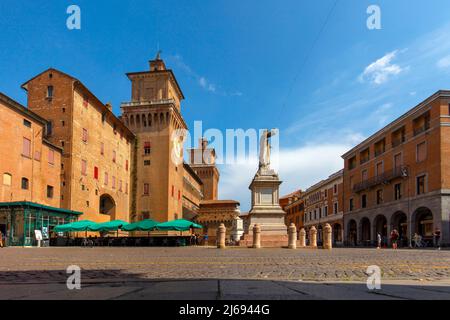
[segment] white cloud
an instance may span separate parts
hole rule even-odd
[[[199,86],[203,89],[211,93],[218,94],[225,96],[242,96],[242,93],[239,91],[235,91],[229,94],[223,90],[219,90],[220,87],[208,80],[205,76],[197,74],[192,68],[185,63],[181,55],[176,54],[178,55],[170,56],[167,58],[189,76],[195,79]]]
[[[398,65],[391,62],[397,57],[398,50],[389,53],[384,56],[366,67],[363,73],[360,77],[361,81],[367,80],[374,84],[379,85],[384,83],[389,80],[390,76],[397,75],[401,73],[401,72],[405,70]]]
[[[273,168],[279,168],[279,177],[283,182],[280,187],[280,194],[284,195],[300,188],[305,189],[326,178],[331,174],[343,168],[343,162],[341,155],[348,151],[351,145],[346,143],[333,144],[329,144],[316,144],[296,148],[280,150],[279,156],[273,158]],[[250,208],[250,200],[251,192],[248,188],[258,168],[258,158],[251,158],[245,164],[241,164],[225,165],[221,166],[221,178],[219,190],[219,199],[233,199],[241,202],[241,211],[246,213]],[[352,139],[360,139],[361,137],[352,136],[347,138]],[[278,163],[277,158],[281,161]]]
[[[440,68],[445,69],[450,67],[450,55],[447,56],[441,59],[437,62],[437,66]]]

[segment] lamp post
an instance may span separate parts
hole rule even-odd
[[[410,190],[410,176],[409,172],[410,170],[410,166],[408,165],[402,169],[402,177],[407,179],[408,193],[407,208],[408,206],[408,219],[409,223],[408,227],[409,241],[409,247],[412,248],[412,220],[410,206],[411,197]]]

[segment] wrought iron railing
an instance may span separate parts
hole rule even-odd
[[[356,184],[353,187],[353,192],[358,193],[362,191],[367,190],[381,184],[385,184],[397,178],[405,177],[408,175],[407,168],[403,166],[401,166],[385,172],[384,173]]]

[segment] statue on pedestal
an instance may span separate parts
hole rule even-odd
[[[271,147],[270,140],[269,140],[271,137],[276,135],[276,131],[272,129],[273,130],[264,130],[264,131],[260,139],[259,165],[258,173],[261,174],[270,174],[274,173],[273,170],[270,170],[270,159]]]

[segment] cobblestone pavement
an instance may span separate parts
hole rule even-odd
[[[351,298],[359,290],[350,290],[347,285],[357,282],[362,289],[361,294],[366,293],[365,283],[367,279],[365,272],[370,265],[377,265],[382,269],[382,283],[407,284],[412,286],[439,285],[440,290],[433,291],[438,297],[450,299],[450,251],[442,250],[408,250],[344,249],[336,248],[331,251],[304,249],[293,250],[283,249],[262,249],[258,250],[232,248],[224,250],[201,247],[167,248],[71,248],[8,248],[0,249],[0,290],[3,294],[0,299],[10,298],[33,297],[33,289],[42,294],[43,283],[48,290],[51,298],[52,286],[60,292],[67,279],[66,268],[70,265],[79,265],[82,270],[82,280],[85,285],[92,288],[94,297],[115,298],[125,297],[142,298],[151,298],[153,293],[163,294],[157,283],[165,283],[164,287],[169,297],[176,297],[180,291],[180,280],[184,283],[184,291],[193,292],[199,283],[208,292],[194,297],[208,299],[222,296],[221,290],[228,290],[230,297],[240,298],[231,294],[235,288],[241,287],[240,293],[247,292],[248,296],[255,298],[267,291],[288,290],[279,297],[316,297],[333,292],[328,285],[333,283],[346,292],[352,294],[345,296]],[[399,289],[394,286],[391,293],[382,297],[403,297],[394,295]],[[141,294],[151,284],[153,291]],[[179,289],[170,292],[171,285]],[[336,290],[336,297],[341,297],[340,291]],[[97,292],[104,290],[106,295],[102,295]],[[423,290],[416,293],[425,294]],[[62,297],[60,293],[54,297]]]

